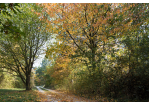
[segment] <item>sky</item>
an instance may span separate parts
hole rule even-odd
[[[46,54],[42,54],[38,56],[40,57],[36,60],[35,61],[33,67],[38,67],[42,65],[39,65],[43,62],[42,61],[44,58]]]
[[[46,54],[45,53],[46,48],[47,50],[47,45],[49,48],[49,45],[56,41],[55,36],[54,38],[55,35],[53,33],[53,37],[49,40],[43,45],[42,49],[44,49],[44,51],[42,50],[41,49],[42,53],[43,54],[39,55],[38,59],[36,59],[33,65],[33,67],[37,67],[41,66],[42,61],[44,58]]]
[[[47,47],[49,44],[48,40],[41,48],[40,53],[41,53],[37,59],[35,61],[33,65],[33,67],[37,67],[41,66],[42,61],[44,58],[46,54],[45,55]],[[49,40],[50,42],[54,40]]]
[[[34,62],[33,67],[37,67],[41,66],[42,61],[44,58],[46,54],[45,55],[48,44],[49,45],[48,41],[41,47],[40,52],[41,54],[39,56]],[[49,41],[50,41],[50,40],[49,39]]]

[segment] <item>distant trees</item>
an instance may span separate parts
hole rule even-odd
[[[25,86],[22,82],[20,78],[16,76],[13,76],[17,73],[13,72],[7,72],[7,70],[0,70],[0,87],[1,89],[8,88],[25,88]]]
[[[46,84],[46,80],[45,77],[46,73],[47,69],[46,71],[46,66],[49,64],[47,59],[45,57],[42,61],[42,62],[40,67],[36,68],[35,73],[36,74],[35,77],[35,83],[37,86],[44,85]]]

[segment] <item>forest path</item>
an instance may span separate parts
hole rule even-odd
[[[48,95],[46,91],[45,91],[40,88],[44,88],[41,86],[37,86],[35,87],[39,90],[38,91],[47,96],[47,102],[56,102],[60,101],[55,99],[56,98],[51,97],[51,95]]]
[[[44,88],[41,86],[36,86],[36,87],[39,91],[40,92],[46,95],[47,97],[47,101],[50,102],[95,102],[95,100],[91,100],[83,97],[76,96],[72,94],[68,94],[64,92],[54,90],[50,89]]]

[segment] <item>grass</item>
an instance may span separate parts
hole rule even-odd
[[[13,89],[0,89],[0,102],[41,102],[46,101],[46,96],[43,96],[45,95],[39,93],[34,87],[33,90],[27,91],[24,90],[26,89],[15,88],[11,88]]]

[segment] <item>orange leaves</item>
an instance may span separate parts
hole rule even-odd
[[[72,59],[70,59],[67,57],[58,57],[56,60],[54,66],[53,64],[53,68],[47,69],[47,71],[51,77],[53,77],[56,81],[53,83],[56,84],[64,79],[71,71],[70,67],[69,69],[69,64],[71,60]]]
[[[65,44],[64,42],[56,42],[53,47],[52,45],[50,49],[48,49],[46,56],[48,56],[49,59],[55,59],[55,61],[52,68],[47,69],[47,71],[49,75],[57,80],[58,81],[53,83],[56,84],[58,84],[56,83],[62,80],[69,74],[71,70],[69,68],[69,64],[71,61],[71,60],[68,56],[74,52],[70,46]],[[62,38],[58,37],[60,41],[60,39]]]
[[[46,10],[50,17],[54,18],[48,21],[50,21],[49,24],[54,23],[54,28],[56,28],[56,30],[54,32],[58,34],[59,31],[65,32],[66,29],[68,29],[71,35],[72,34],[78,34],[82,33],[80,31],[81,28],[86,28],[88,33],[94,33],[94,31],[98,30],[98,31],[97,34],[103,34],[104,30],[105,31],[107,30],[102,27],[104,26],[109,27],[110,25],[112,26],[113,24],[117,26],[116,21],[112,21],[114,22],[110,24],[108,24],[109,19],[111,19],[111,20],[115,18],[114,15],[116,12],[119,16],[120,14],[124,16],[125,16],[125,12],[127,12],[129,8],[133,6],[130,4],[127,6],[124,5],[126,4],[120,4],[116,3],[111,4],[105,3],[107,4],[101,3],[63,3],[50,3],[48,4],[43,4],[47,10]],[[92,30],[94,29],[89,27],[93,27],[97,29],[95,30]],[[126,25],[127,26],[131,24],[131,22]],[[120,5],[123,8],[119,8]],[[122,19],[121,21],[118,22],[122,22]],[[110,32],[114,32],[114,29],[113,31]],[[62,34],[58,35],[61,36]],[[111,9],[111,10],[109,9],[110,7]],[[99,28],[100,28],[99,31],[98,28]],[[126,28],[128,27],[123,27]],[[117,30],[116,28],[115,30]]]
[[[67,28],[67,24],[65,22],[63,25],[64,28]]]

